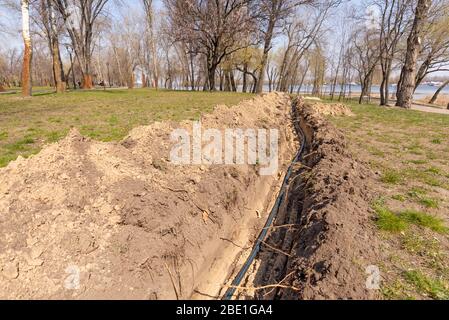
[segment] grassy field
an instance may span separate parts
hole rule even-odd
[[[133,128],[140,125],[145,125],[155,121],[170,120],[197,119],[201,113],[211,111],[216,104],[226,104],[231,105],[251,96],[250,94],[214,92],[192,92],[140,89],[128,90],[120,90],[76,91],[60,95],[49,93],[41,93],[25,99],[16,94],[0,94],[0,167],[5,166],[19,155],[26,157],[39,151],[44,144],[54,142],[65,136],[71,127],[76,127],[83,134],[98,140],[107,141],[120,140]]]
[[[386,299],[449,299],[449,234],[449,116],[425,113],[395,108],[382,108],[378,106],[349,104],[356,116],[333,118],[331,121],[345,132],[352,152],[368,163],[377,174],[379,194],[372,206],[377,215],[376,225],[383,240],[382,251],[385,261],[381,267],[383,280],[382,291]]]

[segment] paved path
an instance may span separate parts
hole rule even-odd
[[[449,109],[444,108],[442,107],[427,105],[415,102],[412,105],[411,109],[414,110],[425,112],[432,113],[444,114],[449,115]],[[390,106],[394,106],[395,100],[396,99],[390,99]],[[379,100],[379,98],[373,96],[372,100]]]
[[[449,110],[447,109],[435,107],[426,106],[417,104],[413,104],[411,109],[414,110],[422,111],[423,112],[436,113],[449,115]]]

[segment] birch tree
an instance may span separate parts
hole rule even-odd
[[[22,96],[31,96],[32,92],[31,70],[32,60],[32,46],[30,30],[30,21],[29,4],[29,0],[21,0],[22,24],[22,35],[24,43],[24,49],[22,69]]]

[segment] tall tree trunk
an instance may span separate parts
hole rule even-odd
[[[385,106],[387,103],[386,104],[385,89],[385,82],[386,80],[384,76],[383,75],[382,80],[380,86],[380,104],[381,106]]]
[[[64,72],[59,48],[59,41],[58,37],[54,33],[52,41],[52,53],[53,69],[56,91],[57,93],[61,93],[65,92],[66,88],[66,84]]]
[[[372,68],[365,76],[361,82],[361,93],[359,97],[359,104],[362,104],[363,100],[364,97],[368,97],[368,102],[370,99],[370,97],[372,80],[374,73],[374,68]]]
[[[215,61],[215,59],[214,58],[208,67],[208,85],[209,87],[207,88],[211,91],[215,91],[216,90],[215,85],[215,76],[216,72],[217,64]]]
[[[141,76],[142,88],[146,88],[147,86],[146,79],[146,77],[143,71],[141,74]]]
[[[32,46],[30,32],[29,7],[29,0],[21,0],[22,20],[22,33],[24,44],[24,50],[22,70],[22,96],[31,96],[32,92],[31,70],[32,56]]]
[[[391,60],[389,64],[387,67],[387,71],[385,79],[385,85],[384,89],[385,95],[385,105],[388,105],[389,103],[390,97],[390,90],[389,88],[390,84],[389,80],[390,82],[391,66],[392,62]]]
[[[242,92],[247,92],[247,78],[248,64],[246,63],[244,63],[243,68],[243,73],[242,88]]]
[[[84,89],[92,89],[93,87],[93,82],[92,77],[89,73],[85,73],[83,76],[82,87]]]
[[[147,17],[148,37],[148,41],[150,46],[151,52],[151,56],[153,73],[153,86],[158,89],[159,78],[158,65],[158,61],[156,49],[156,44],[154,34],[154,13],[152,4],[152,0],[143,0],[144,5]]]
[[[133,89],[134,87],[134,80],[135,80],[134,76],[134,72],[132,70],[129,72],[128,85],[128,89]]]
[[[420,37],[430,8],[431,0],[418,0],[417,6],[415,11],[415,15],[411,31],[407,41],[407,50],[404,64],[401,71],[401,80],[400,87],[398,87],[396,96],[397,98],[396,106],[407,108],[411,108],[414,90],[415,90],[416,78],[416,64],[422,41]]]
[[[265,69],[267,64],[269,51],[270,51],[274,28],[276,20],[276,16],[273,12],[270,16],[270,17],[265,35],[263,52],[261,61],[259,73],[257,78],[258,78],[256,86],[256,93],[262,93],[265,75]]]
[[[236,92],[237,90],[237,88],[234,75],[234,71],[231,70],[230,72],[230,76],[231,88],[233,92]]]
[[[73,88],[75,91],[77,87],[76,86],[75,72],[74,67],[74,60],[71,52],[69,50],[69,57],[71,65],[71,66],[67,75],[67,82],[68,84],[68,79],[71,71],[72,77]]]
[[[387,61],[385,61],[381,62],[382,66],[382,79],[380,87],[380,104],[381,106],[385,106],[389,104],[389,80],[391,72],[392,59],[388,57]]]
[[[231,91],[231,85],[230,74],[229,70],[225,70],[223,73],[224,79],[224,91]]]
[[[448,80],[444,82],[438,89],[432,97],[429,102],[431,104],[435,103],[435,102],[437,99],[442,90],[448,85],[449,85],[449,80]]]
[[[52,58],[52,67],[54,84],[57,93],[61,93],[65,91],[67,85],[65,80],[65,76],[61,59],[60,51],[59,46],[59,38],[57,29],[56,22],[55,14],[53,5],[52,0],[41,0],[41,16],[45,29],[48,40],[49,48]]]
[[[195,91],[195,78],[194,61],[194,56],[192,52],[189,53],[190,59],[190,70],[191,74],[190,76],[191,86],[191,90],[194,91]]]

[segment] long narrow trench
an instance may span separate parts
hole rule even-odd
[[[293,241],[293,234],[302,210],[302,189],[303,183],[301,176],[303,169],[300,162],[307,148],[307,141],[299,122],[296,101],[292,105],[292,120],[297,136],[300,141],[300,146],[297,153],[288,168],[273,206],[266,222],[255,242],[249,255],[233,278],[229,287],[221,298],[225,300],[244,298],[259,299],[276,299],[278,290],[271,285],[287,280],[286,272],[288,259]],[[243,288],[260,288],[267,287],[266,289],[256,290],[246,290]]]

